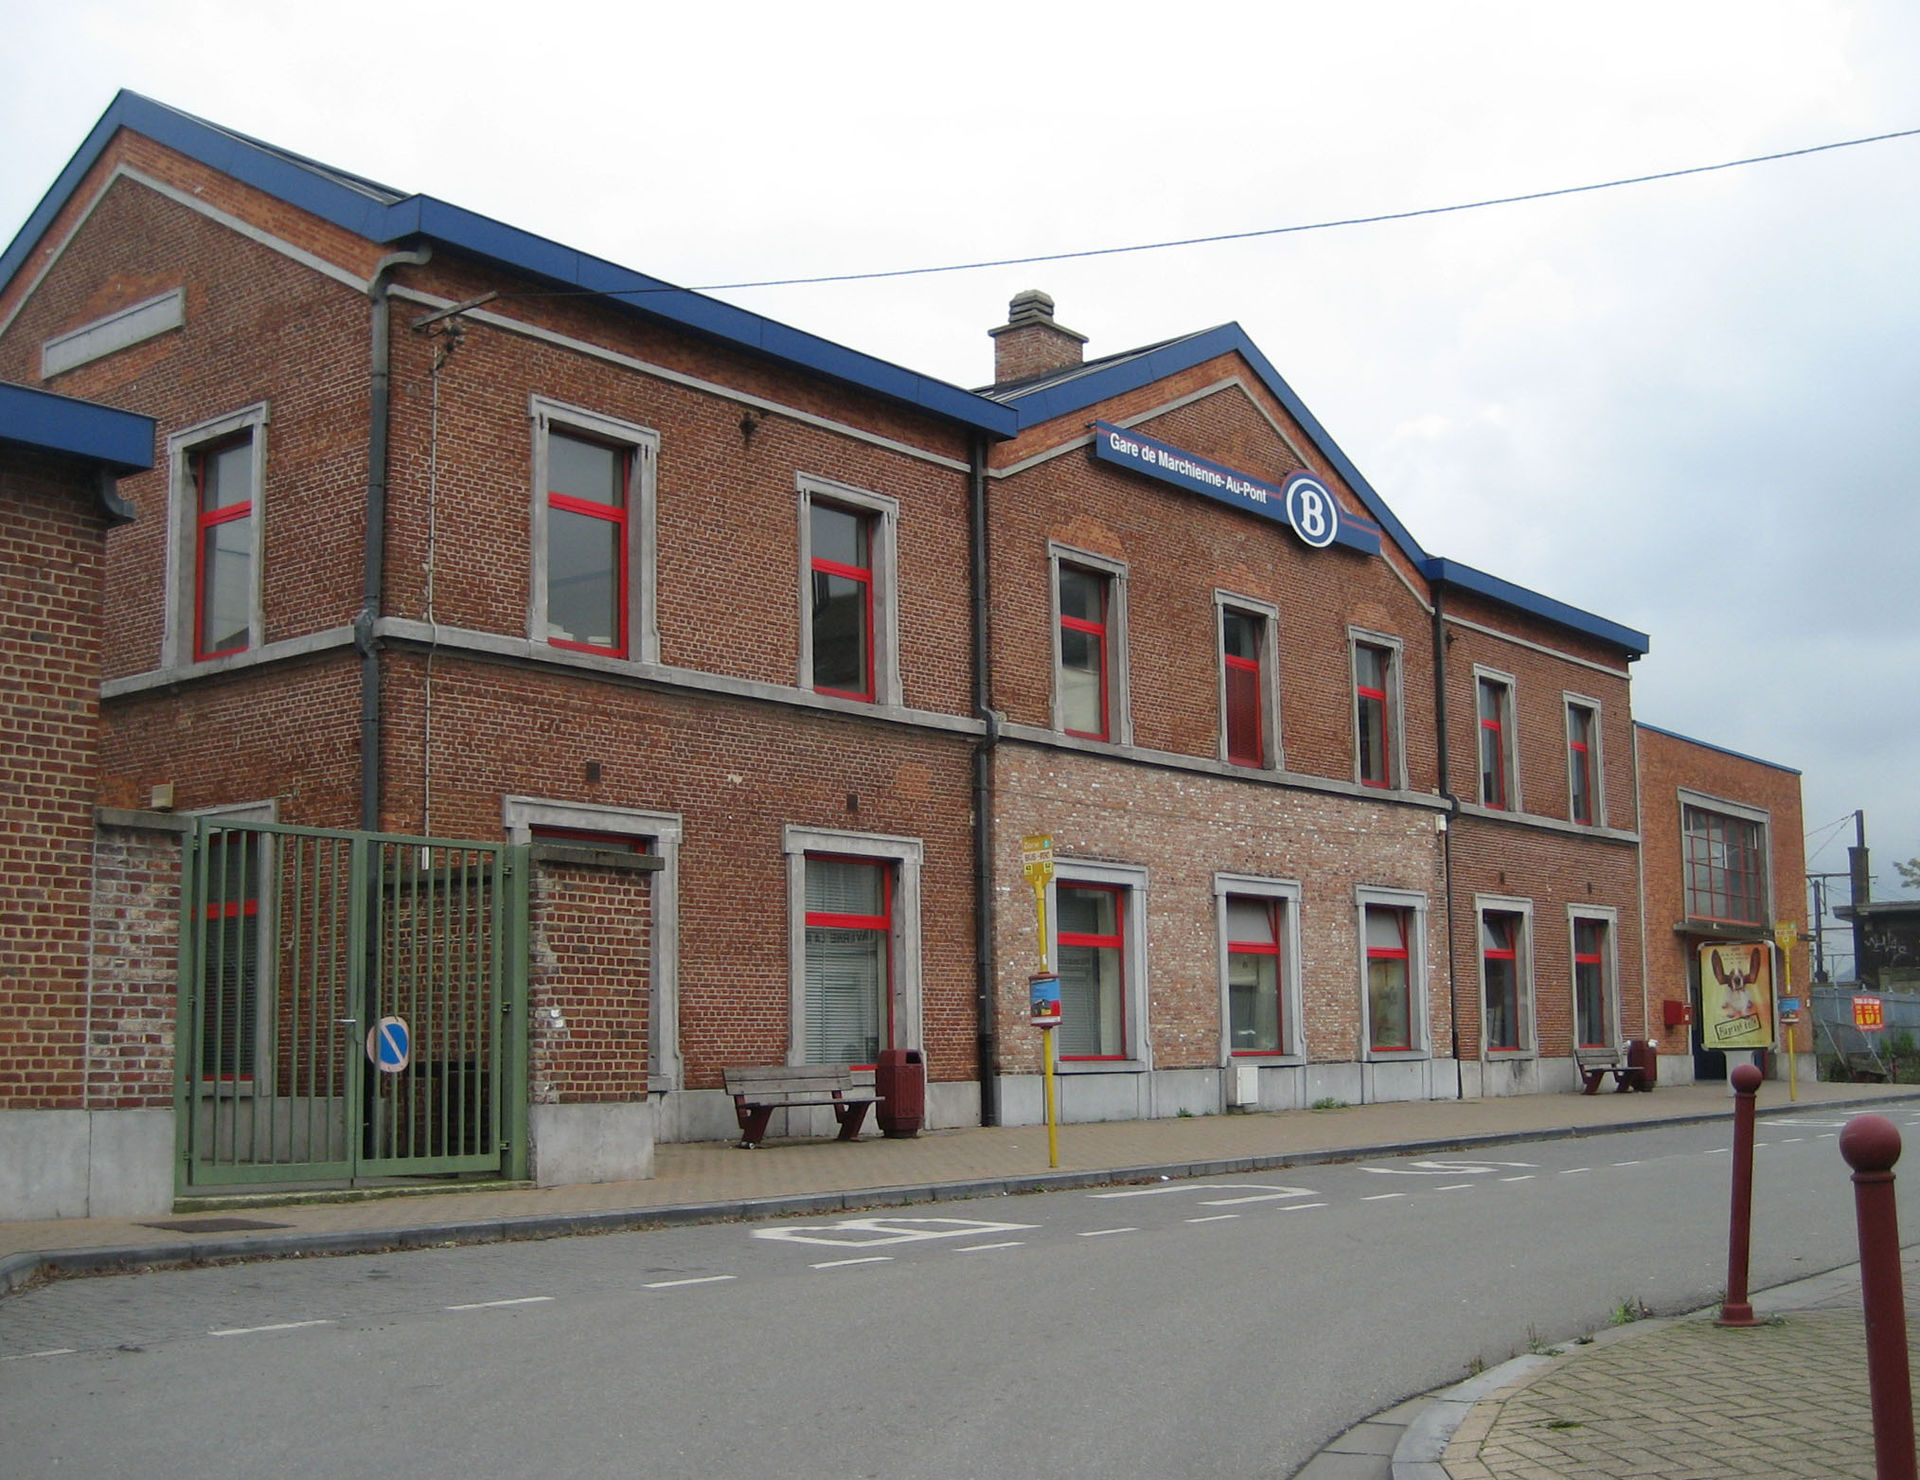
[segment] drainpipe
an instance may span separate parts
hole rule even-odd
[[[402,266],[423,266],[432,258],[430,248],[389,254],[377,264],[366,291],[372,303],[369,396],[368,475],[363,602],[354,624],[354,644],[361,657],[360,782],[360,828],[365,831],[380,830],[380,665],[373,631],[381,612],[384,572],[390,395],[390,322],[388,301],[389,273]]]
[[[992,780],[993,753],[999,738],[1000,718],[992,706],[986,440],[977,432],[971,438],[969,481],[971,602],[971,650],[975,714],[984,722],[985,732],[973,749],[973,840],[975,868],[977,1062],[981,1099],[981,1123],[988,1127],[1000,1124],[996,972],[994,945],[993,795]]]
[[[1460,1062],[1460,1040],[1458,1019],[1457,964],[1452,856],[1453,825],[1460,814],[1460,801],[1450,788],[1450,749],[1448,728],[1446,643],[1443,588],[1436,583],[1432,588],[1433,600],[1432,630],[1435,694],[1435,714],[1440,793],[1448,804],[1443,835],[1443,853],[1451,1054],[1456,1066],[1456,1099],[1464,1099],[1463,1073]]]

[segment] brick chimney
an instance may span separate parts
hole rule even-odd
[[[1054,318],[1054,300],[1046,293],[1033,288],[1017,294],[1009,304],[1009,322],[988,332],[995,341],[995,385],[1002,385],[1083,364],[1086,337],[1057,324]]]

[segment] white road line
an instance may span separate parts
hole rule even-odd
[[[301,1321],[270,1324],[247,1328],[228,1328],[208,1331],[210,1336],[223,1337],[266,1332],[297,1329],[332,1324],[336,1322],[326,1319],[316,1319]]]
[[[1704,1154],[1712,1155],[1725,1154],[1730,1154],[1730,1148],[1725,1147],[1709,1148]]]
[[[497,1308],[549,1302],[557,1297],[544,1296],[501,1299],[491,1301],[452,1305],[443,1308],[449,1311],[459,1311]]]
[[[1189,1218],[1183,1221],[1191,1224],[1204,1223],[1216,1221],[1223,1221],[1237,1218],[1241,1216],[1237,1214],[1220,1214]]]
[[[1504,1182],[1521,1182],[1527,1180],[1532,1180],[1534,1174],[1524,1174],[1505,1177],[1499,1179]]]
[[[1328,1204],[1324,1202],[1315,1202],[1302,1204],[1292,1204],[1275,1210],[1277,1211],[1287,1212],[1326,1208]]]
[[[892,1262],[892,1256],[868,1256],[859,1258],[814,1263],[810,1267],[817,1270],[830,1269],[881,1262]]]
[[[11,1361],[72,1354],[76,1354],[75,1349],[61,1348],[28,1353],[16,1354],[0,1357],[0,1362]]]
[[[1575,1167],[1561,1170],[1558,1175],[1572,1175],[1590,1172],[1593,1169],[1589,1167]]]
[[[1803,1137],[1791,1137],[1785,1139],[1784,1144],[1792,1144],[1799,1143],[1807,1139]]]
[[[1628,1161],[1617,1162],[1611,1165],[1617,1168],[1622,1167],[1629,1167],[1641,1164],[1640,1160],[1632,1160]]]
[[[1825,1132],[1815,1139],[1833,1139],[1837,1138],[1837,1132]]]
[[[1004,1242],[960,1247],[954,1251],[959,1253],[990,1251],[1016,1248],[1024,1246],[1024,1241],[1008,1241]]]
[[[1138,1231],[1137,1227],[1118,1227],[1086,1231],[1082,1231],[1079,1236],[1086,1237],[1096,1237],[1117,1234],[1123,1234]]]
[[[1471,1190],[1474,1184],[1470,1183],[1462,1183],[1458,1184],[1447,1184],[1434,1189],[1438,1191],[1465,1190]]]
[[[648,1289],[665,1289],[730,1281],[738,1277],[731,1275],[718,1275],[720,1276],[701,1277],[648,1283],[642,1287]]]
[[[1386,1193],[1363,1196],[1361,1200],[1368,1201],[1390,1200],[1405,1197],[1405,1193],[1391,1192]]]
[[[1754,1149],[1765,1149],[1772,1143],[1754,1142]]]

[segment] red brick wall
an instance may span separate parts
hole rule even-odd
[[[535,864],[530,899],[529,1005],[531,1016],[530,1099],[537,1104],[643,1101],[648,1092],[649,875],[613,867],[548,860]]]
[[[1699,938],[1678,929],[1685,917],[1682,817],[1678,791],[1685,789],[1767,812],[1774,919],[1795,922],[1802,941],[1792,953],[1792,980],[1802,988],[1810,979],[1806,940],[1808,913],[1804,863],[1800,776],[1794,771],[1641,726],[1636,728],[1640,756],[1642,829],[1647,927],[1648,973],[1656,1021],[1663,1001],[1687,1002],[1689,953]],[[1804,1025],[1797,1045],[1802,1052],[1810,1049]]]
[[[77,1107],[82,1095],[87,970],[87,920],[94,791],[97,786],[103,518],[95,502],[90,475],[63,461],[0,449],[0,678],[6,694],[0,749],[0,1108],[47,1109]]]
[[[1130,680],[1136,744],[1211,759],[1219,746],[1218,651],[1213,592],[1219,589],[1277,606],[1281,734],[1288,768],[1348,781],[1353,777],[1355,748],[1349,624],[1401,638],[1408,784],[1422,792],[1436,786],[1432,722],[1431,621],[1401,577],[1410,569],[1389,543],[1377,560],[1342,548],[1311,550],[1287,528],[1094,460],[1076,448],[992,485],[995,705],[1015,721],[1044,728],[1050,724],[1053,644],[1047,543],[1056,541],[1127,563]],[[1276,483],[1302,463],[1249,397],[1255,395],[1303,449],[1308,439],[1263,392],[1230,388],[1141,424],[1140,431]],[[995,464],[1004,467],[1083,432],[1093,418],[1115,420],[1235,374],[1251,385],[1251,371],[1230,355],[1130,395],[1032,430],[994,453]],[[1338,493],[1342,487],[1328,469],[1314,467]],[[1341,492],[1343,507],[1358,511],[1358,501]]]

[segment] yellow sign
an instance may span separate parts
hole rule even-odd
[[[1709,1049],[1730,1050],[1763,1049],[1773,1047],[1773,986],[1770,949],[1761,943],[1730,945],[1705,944],[1699,948],[1702,1007],[1700,1029],[1702,1047]]]
[[[1030,835],[1022,839],[1022,855],[1023,873],[1027,881],[1036,888],[1042,887],[1051,880],[1053,873],[1053,841],[1051,835]]]
[[[1781,921],[1776,923],[1774,931],[1775,941],[1783,951],[1790,951],[1798,941],[1798,932],[1796,924],[1791,921]]]

